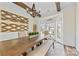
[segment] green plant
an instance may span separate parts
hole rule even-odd
[[[36,35],[40,33],[38,32],[31,32],[30,31],[29,36],[34,35]]]

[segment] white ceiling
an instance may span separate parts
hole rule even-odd
[[[55,2],[24,2],[25,4],[31,7],[32,7],[32,4],[35,3],[35,6],[37,10],[41,10],[41,13],[39,13],[43,16],[42,17],[50,16],[56,13],[57,12]],[[74,2],[60,2],[61,8],[62,9],[63,9],[70,5],[74,4]]]
[[[60,3],[61,5],[61,9],[63,9],[71,5],[75,4],[75,2],[62,2]]]
[[[40,10],[41,11],[40,15],[41,13],[42,17],[49,16],[52,14],[54,14],[56,12],[56,8],[55,3],[51,2],[35,2],[35,6],[38,11]],[[26,4],[31,7],[32,7],[33,2],[23,2]]]
[[[56,14],[57,11],[56,8],[55,2],[23,2],[30,7],[32,7],[32,4],[35,3],[36,7],[37,10],[41,9],[41,13],[42,17],[45,17],[50,16]],[[16,13],[20,14],[26,17],[27,15],[28,18],[32,18],[32,16],[31,16],[26,12],[27,11],[22,8],[18,6],[11,2],[1,2],[0,4],[0,8],[3,9],[4,9],[15,12]],[[63,9],[69,6],[74,4],[74,2],[61,2],[61,9]]]

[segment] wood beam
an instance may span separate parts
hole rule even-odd
[[[32,9],[30,7],[26,5],[22,2],[12,2],[15,4],[21,7],[22,8],[27,9],[25,8]]]
[[[36,15],[40,17],[41,15],[37,12],[28,6],[22,2],[12,2],[15,4],[26,10],[27,8],[30,12],[34,13],[32,14],[29,13],[30,15],[34,17]]]
[[[60,2],[55,2],[56,6],[58,12],[62,10],[61,9]]]

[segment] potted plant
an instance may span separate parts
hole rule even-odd
[[[30,32],[29,34],[29,38],[32,38],[38,36],[39,32]]]

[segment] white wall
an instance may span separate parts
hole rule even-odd
[[[76,33],[75,29],[76,31],[75,26],[76,26],[75,23],[76,22],[75,19],[75,4],[70,6],[69,6],[66,8],[62,10],[63,14],[63,40],[65,45],[74,46],[75,46],[76,37]]]
[[[27,13],[25,10],[18,6],[10,2],[1,2],[0,5],[0,9],[2,9],[16,14],[23,16],[27,18],[31,18],[27,20],[29,20],[29,27],[28,31],[32,31],[32,27],[33,21],[32,17],[28,14]],[[2,41],[12,39],[17,38],[18,33],[16,32],[7,32],[9,33],[5,32],[7,33],[0,33],[0,41]]]
[[[18,38],[18,33],[16,32],[12,32],[8,33],[10,32],[6,33],[7,32],[3,33],[0,33],[0,41],[2,41],[12,39]]]
[[[79,3],[77,3],[76,6],[76,48],[79,53]]]

